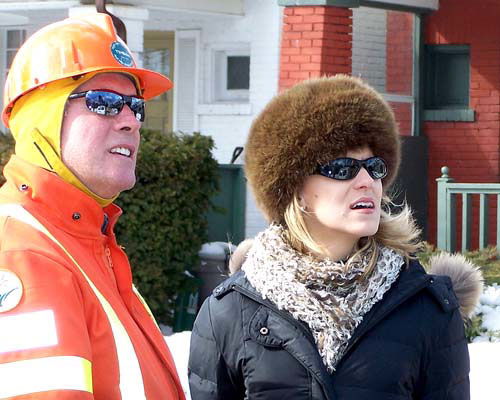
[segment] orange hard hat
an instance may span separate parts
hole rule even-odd
[[[35,33],[21,46],[13,61],[6,80],[4,91],[4,106],[1,118],[7,127],[11,110],[16,100],[29,91],[54,81],[91,72],[106,71],[127,72],[135,76],[138,80],[143,97],[147,100],[156,96],[172,88],[172,82],[162,74],[149,70],[137,68],[135,61],[128,47],[117,35],[110,16],[102,12],[72,17],[46,26]]]

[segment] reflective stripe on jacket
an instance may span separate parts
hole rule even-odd
[[[103,209],[92,199],[48,171],[30,165],[14,156],[5,168],[7,182],[0,190],[0,223],[2,227],[0,247],[0,269],[16,275],[22,283],[23,291],[19,304],[12,309],[0,313],[0,398],[47,399],[57,398],[118,400],[123,399],[184,399],[174,363],[159,329],[133,286],[130,268],[126,255],[117,244],[113,232],[113,227],[122,211],[113,204]],[[109,225],[103,227],[105,212],[109,218]]]

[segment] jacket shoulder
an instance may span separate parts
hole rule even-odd
[[[202,323],[209,327],[214,332],[221,331],[221,327],[229,321],[237,320],[241,318],[241,302],[245,301],[235,289],[235,285],[240,285],[246,281],[245,274],[241,271],[228,278],[217,286],[208,297],[204,300],[197,317],[197,322]]]
[[[450,312],[459,308],[459,301],[454,291],[453,290],[453,286],[451,280],[448,276],[430,275],[429,284],[427,288],[431,294],[433,298],[437,301],[443,311]]]
[[[453,284],[451,279],[448,275],[434,274],[426,271],[419,261],[413,259],[410,261],[408,269],[404,273],[404,279],[413,281],[412,285],[417,284],[421,280],[426,283],[424,287],[424,293],[427,293],[439,307],[439,309],[445,312],[451,312],[459,308],[459,301],[453,289]]]
[[[30,225],[10,216],[0,216],[0,254],[12,253],[25,254],[29,254],[33,257],[41,257],[45,259],[50,259],[59,264],[66,267],[68,263],[58,245],[46,235]]]
[[[241,285],[246,283],[246,278],[244,273],[241,269],[234,274],[229,277],[218,285],[212,292],[212,294],[216,299],[220,299],[226,295],[230,292],[233,291],[236,285]]]
[[[435,281],[443,286],[443,293],[445,288],[449,293],[453,293],[457,299],[462,317],[466,318],[471,315],[479,301],[479,297],[483,288],[483,278],[479,268],[466,259],[462,254],[451,254],[443,252],[437,255],[433,256],[429,262],[429,267],[430,273],[434,275]]]

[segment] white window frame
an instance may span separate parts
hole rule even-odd
[[[227,90],[227,58],[233,56],[246,56],[251,57],[249,43],[221,43],[210,46],[207,50],[210,57],[210,61],[208,74],[207,103],[249,103],[250,93],[250,89],[239,89]]]
[[[19,48],[16,49],[7,47],[8,43],[7,39],[9,31],[24,31],[24,36],[21,42],[21,46],[28,36],[28,30],[26,25],[13,25],[11,26],[4,26],[0,27],[1,41],[1,50],[2,52],[0,57],[1,65],[1,79],[2,87],[4,87],[7,75],[9,68],[7,60],[8,60],[8,50],[18,50]],[[2,130],[5,131],[8,129],[2,124]],[[1,106],[3,110],[3,97],[0,101],[1,101]]]
[[[20,27],[14,26],[16,27],[7,27],[3,28],[3,58],[4,62],[3,67],[4,78],[8,74],[9,68],[7,64],[8,56],[8,51],[14,50],[17,52],[26,39],[27,35],[27,29],[24,27]],[[21,42],[19,47],[15,48],[8,48],[8,32],[11,31],[23,32],[21,35]]]
[[[249,51],[245,50],[227,50],[229,51],[220,50],[215,52],[214,57],[214,70],[215,74],[214,79],[214,93],[216,102],[248,102],[249,98],[249,89],[227,89],[228,58],[234,56],[245,56],[250,57]]]

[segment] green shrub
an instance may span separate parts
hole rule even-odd
[[[183,271],[193,269],[198,263],[198,252],[202,244],[207,241],[207,228],[206,215],[211,205],[210,200],[218,189],[218,164],[212,156],[213,140],[209,137],[196,133],[192,135],[166,135],[151,131],[143,130],[137,165],[137,184],[132,190],[121,194],[116,203],[123,208],[124,213],[116,227],[116,234],[120,243],[124,246],[133,270],[134,281],[151,308],[156,318],[165,323],[171,323],[175,306],[175,298],[180,293],[189,291],[193,280]]]
[[[470,344],[475,337],[483,335],[482,322],[482,315],[472,315],[471,318],[466,319],[465,322],[465,332],[467,340]]]
[[[488,246],[487,248],[464,252],[463,255],[474,264],[479,267],[482,272],[484,278],[485,284],[490,285],[494,283],[500,283],[500,258],[497,251],[497,248],[493,246]],[[432,245],[428,243],[424,243],[424,246],[421,252],[417,253],[417,257],[424,267],[426,267],[431,256],[440,252]]]
[[[9,134],[4,134],[0,131],[0,165],[2,172],[4,166],[10,158],[14,151],[14,147],[15,143],[13,137]],[[0,176],[0,186],[5,183],[5,179],[2,173]]]

